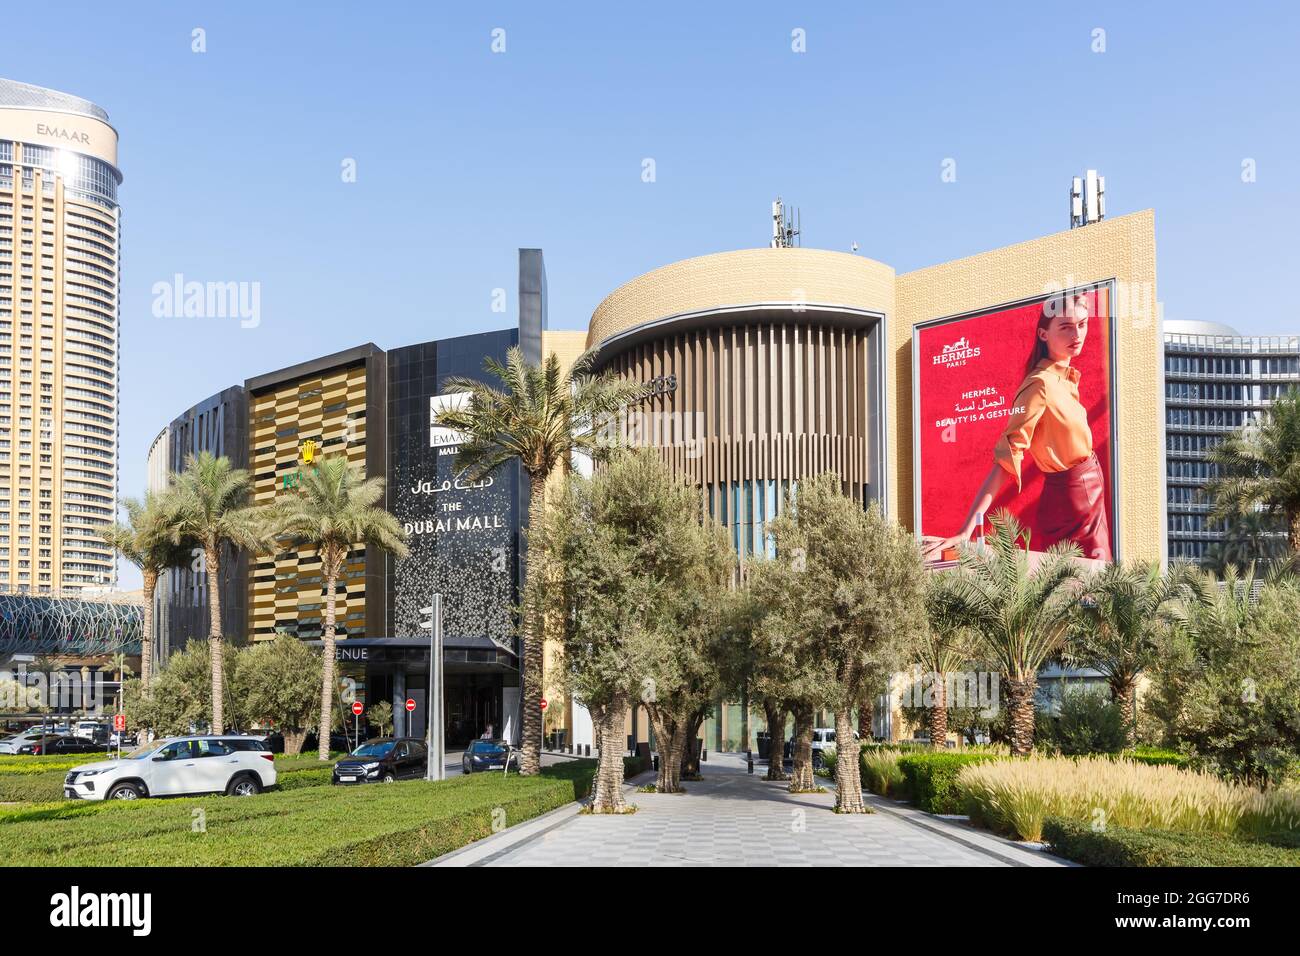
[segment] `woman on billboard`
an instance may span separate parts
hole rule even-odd
[[[1104,474],[1093,450],[1093,435],[1078,391],[1079,372],[1070,363],[1081,354],[1088,332],[1089,300],[1085,294],[1049,298],[1036,325],[1034,343],[1007,425],[993,448],[994,463],[976,495],[960,532],[925,546],[927,559],[940,558],[944,550],[966,543],[1006,483],[1014,480],[1018,494],[1021,488],[1021,464],[1026,451],[1045,477],[1034,528],[1044,540],[1043,548],[1060,541],[1074,541],[1086,558],[1110,561],[1112,556],[1105,502]]]

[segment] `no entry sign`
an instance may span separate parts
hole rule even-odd
[[[408,698],[405,703],[405,709],[409,712],[413,712],[416,707],[416,702],[412,699]]]
[[[548,701],[544,698],[540,700],[540,709],[543,711],[547,709],[548,705]]]
[[[362,702],[356,700],[352,705],[352,713],[357,716],[360,716],[362,713],[364,708]]]

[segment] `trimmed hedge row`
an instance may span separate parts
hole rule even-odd
[[[938,814],[961,814],[965,812],[963,795],[957,786],[957,777],[962,768],[970,765],[1001,759],[1000,755],[992,753],[970,753],[934,751],[925,753],[910,753],[898,758],[897,765],[903,776],[908,797],[913,804],[926,812]]]
[[[1275,842],[1291,842],[1290,847],[1269,842],[1240,839],[1220,834],[1109,827],[1099,832],[1084,824],[1059,818],[1049,818],[1043,824],[1043,837],[1051,853],[1088,866],[1111,867],[1213,867],[1300,866],[1300,848],[1295,847],[1293,838],[1282,836]]]
[[[1135,762],[1152,765],[1173,765],[1181,768],[1188,766],[1191,762],[1191,758],[1176,751],[1151,747],[1139,747],[1130,751],[1125,751],[1119,756]]]
[[[67,770],[46,768],[37,773],[0,774],[0,803],[11,802],[48,802],[61,800],[63,796],[63,783]],[[315,786],[328,785],[332,774],[332,764],[322,764],[313,758],[310,764],[305,764],[301,770],[292,764],[286,768],[276,761],[278,788],[286,790]]]
[[[224,865],[333,866],[413,865],[492,834],[503,819],[508,826],[563,806],[588,794],[596,763],[587,759],[545,768],[540,776],[525,778],[515,775],[475,774],[437,782],[414,781],[381,786],[339,788],[323,787],[268,793],[252,799],[195,798],[101,803],[83,810],[80,805],[36,807],[13,813],[0,813],[0,865],[123,866],[219,866]],[[204,829],[194,832],[195,809],[203,810]]]

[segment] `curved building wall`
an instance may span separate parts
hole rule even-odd
[[[656,448],[675,471],[701,487],[710,513],[728,528],[741,559],[771,550],[766,524],[779,513],[786,493],[800,480],[829,470],[840,474],[846,492],[861,501],[884,497],[881,331],[893,304],[893,271],[887,267],[857,256],[808,249],[757,249],[700,257],[657,269],[614,291],[594,313],[588,341],[600,350],[599,364],[623,378],[651,385],[651,394],[630,412],[626,436],[631,444]]]

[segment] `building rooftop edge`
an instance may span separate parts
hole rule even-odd
[[[0,109],[8,108],[49,110],[73,113],[95,119],[110,125],[108,112],[89,100],[59,91],[0,77]]]

